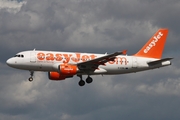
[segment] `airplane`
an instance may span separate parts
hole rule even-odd
[[[41,71],[48,72],[48,76],[50,80],[57,81],[65,80],[67,78],[72,78],[75,74],[80,78],[79,82],[79,86],[83,86],[87,83],[93,83],[92,75],[112,75],[121,74],[134,73],[147,70],[158,68],[166,66],[171,65],[171,58],[161,58],[165,44],[168,33],[168,29],[162,28],[157,31],[141,49],[135,54],[130,56],[126,55],[127,50],[120,51],[110,54],[81,53],[77,52],[65,52],[51,51],[33,50],[25,51],[17,53],[14,57],[8,59],[6,62],[8,66],[18,69],[26,70],[30,71],[29,81],[33,81],[33,77],[34,71]],[[85,82],[82,77],[83,75],[87,75]]]

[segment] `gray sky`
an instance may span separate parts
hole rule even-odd
[[[15,1],[7,0],[0,0],[0,91],[0,119],[3,120],[82,120],[102,120],[120,120],[144,120],[180,120],[180,107],[179,103],[180,99],[180,61],[179,63],[180,26],[179,22],[180,0],[88,0],[19,0]],[[28,71],[23,71],[14,69],[7,66],[5,61],[20,51],[36,49],[46,50],[67,51],[88,52],[103,53],[107,52],[109,53],[122,50],[127,49],[129,55],[136,53],[159,28],[169,28],[169,33],[163,56],[164,57],[174,57],[173,64],[171,66],[139,73],[134,73],[125,75],[105,76],[93,76],[94,83],[80,87],[78,85],[79,78],[76,77],[57,82],[48,80],[47,73],[39,72],[35,73],[35,80],[31,83],[26,79],[30,76]]]

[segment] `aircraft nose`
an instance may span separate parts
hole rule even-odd
[[[7,60],[6,63],[8,66],[12,66],[13,62],[11,58]]]

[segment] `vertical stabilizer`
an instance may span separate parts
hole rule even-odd
[[[166,40],[166,38],[168,34],[168,29],[159,29],[150,39],[135,55],[134,56],[142,57],[153,58],[160,59],[162,55],[164,48]]]

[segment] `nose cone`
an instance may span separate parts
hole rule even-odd
[[[6,62],[6,63],[9,67],[11,63],[11,60],[9,58]]]
[[[12,66],[13,64],[13,60],[11,58],[7,60],[6,63],[8,66]]]

